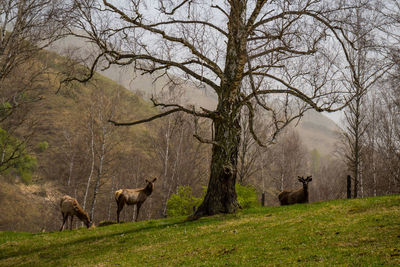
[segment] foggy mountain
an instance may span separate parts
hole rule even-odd
[[[119,66],[113,65],[106,69],[100,68],[96,71],[109,78],[146,99],[150,99],[153,94],[156,97],[160,95],[168,96],[173,93],[179,96],[178,102],[187,105],[189,104],[198,107],[203,107],[211,110],[215,109],[217,102],[217,96],[212,90],[206,87],[201,88],[194,86],[186,86],[177,93],[168,87],[166,77],[160,77],[160,74],[143,74],[137,73],[132,65],[124,66]],[[317,149],[321,154],[330,155],[335,149],[335,145],[338,140],[338,134],[340,130],[336,123],[324,115],[313,110],[309,110],[303,117],[295,128],[306,147],[310,150]],[[53,44],[53,46],[49,49],[65,56],[71,56],[78,59],[78,61],[91,61],[88,55],[93,54],[94,49],[92,45],[76,37],[67,37]]]

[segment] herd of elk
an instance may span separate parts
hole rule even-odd
[[[289,205],[299,203],[308,203],[309,201],[308,183],[312,181],[312,176],[308,176],[305,180],[304,177],[302,177],[298,176],[298,180],[303,184],[302,188],[296,189],[298,190],[286,191],[286,190],[281,192],[278,196],[280,204],[281,205]]]
[[[154,183],[158,178],[154,178],[152,181],[146,180],[146,186],[142,188],[130,189],[120,189],[115,192],[115,199],[117,203],[117,222],[119,223],[120,212],[121,212],[125,205],[136,205],[136,212],[135,221],[137,221],[140,209],[145,200],[152,194],[154,187]],[[60,231],[64,230],[64,226],[68,219],[68,217],[71,217],[70,224],[70,228],[72,231],[72,226],[73,216],[76,216],[89,228],[92,224],[87,213],[82,208],[77,201],[77,200],[65,194],[60,201],[60,205],[63,221]],[[280,205],[288,205],[298,203],[309,203],[308,183],[312,181],[312,175],[306,178],[298,176],[298,180],[303,184],[302,188],[290,191],[282,191],[278,196]]]
[[[117,204],[117,221],[119,224],[119,215],[125,204],[130,205],[136,205],[136,212],[135,221],[139,220],[138,219],[139,211],[141,206],[147,198],[153,192],[154,184],[157,178],[155,178],[151,181],[145,180],[147,184],[144,188],[130,189],[120,189],[115,192],[115,197]],[[70,229],[72,230],[73,217],[76,216],[89,228],[92,224],[86,211],[84,211],[75,198],[66,195],[61,198],[60,205],[63,221],[60,231],[64,230],[64,226],[70,216]]]

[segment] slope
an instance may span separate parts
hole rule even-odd
[[[36,231],[57,229],[60,225],[58,201],[63,193],[76,194],[77,189],[72,189],[65,186],[68,173],[68,151],[66,135],[73,139],[72,146],[82,146],[85,141],[87,112],[94,97],[102,91],[107,97],[111,98],[118,93],[120,99],[116,108],[127,120],[146,117],[156,114],[157,110],[153,108],[150,104],[111,80],[101,75],[95,75],[93,82],[85,84],[73,83],[61,89],[60,93],[56,94],[61,78],[57,73],[64,71],[67,60],[53,52],[43,51],[38,64],[48,65],[48,70],[41,80],[41,92],[42,100],[29,106],[29,111],[27,121],[31,121],[35,129],[31,140],[32,146],[31,151],[38,159],[38,168],[33,179],[33,185],[27,186],[21,183],[10,182],[4,177],[0,177],[0,230]],[[120,143],[116,149],[130,154],[134,149],[139,151],[147,145],[145,136],[151,135],[151,125],[143,125],[124,129],[124,143]],[[89,165],[85,160],[84,155],[76,148],[75,156],[76,160],[72,180],[79,182],[78,178],[88,177],[88,171],[77,173]],[[48,142],[48,150],[41,152],[37,151],[36,144],[44,141]],[[78,195],[84,190],[84,185],[79,185]],[[23,127],[20,131],[26,131]]]
[[[335,145],[338,141],[338,135],[340,128],[330,119],[321,113],[312,110],[307,112],[300,122],[296,129],[304,143],[309,150],[316,149],[323,154],[331,154],[335,149]],[[136,72],[132,65],[122,67],[113,65],[104,70],[98,70],[101,74],[109,78],[133,92],[142,94],[145,99],[149,99],[152,95],[169,94],[171,92],[166,85],[167,81],[166,77],[159,77],[161,73],[148,74],[142,75]],[[206,87],[186,86],[182,91],[173,93],[180,96],[179,102],[185,104],[190,104],[203,107],[211,110],[215,109],[217,102],[217,97],[211,89]],[[95,51],[94,47],[78,38],[70,36],[55,43],[51,49],[61,54],[70,55],[73,50],[73,55],[79,58],[86,57]]]
[[[394,266],[400,264],[400,195],[351,200],[343,200],[279,207],[260,208],[243,211],[235,215],[224,215],[205,218],[192,222],[187,222],[182,218],[157,220],[100,227],[88,230],[84,229],[71,231],[33,234],[4,232],[0,234],[0,266],[28,265],[45,266],[109,266],[113,265],[124,266],[300,266],[331,266],[335,265],[354,266]]]

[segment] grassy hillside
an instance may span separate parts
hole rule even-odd
[[[260,208],[243,211],[235,215],[216,216],[202,219],[194,222],[185,222],[183,218],[146,221],[71,231],[35,234],[6,232],[0,233],[0,266],[44,266],[48,265],[67,266],[223,266],[331,266],[335,265],[352,266],[395,266],[400,264],[400,195],[391,196],[352,200],[340,200],[295,206]]]

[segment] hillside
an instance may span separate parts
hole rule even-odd
[[[305,114],[296,128],[306,146],[310,150],[316,149],[322,154],[331,154],[335,149],[335,145],[338,141],[338,133],[341,129],[332,120],[320,113],[310,110]],[[109,78],[133,92],[141,94],[145,99],[149,99],[152,95],[156,96],[163,93],[171,93],[165,85],[168,80],[164,77],[159,77],[161,73],[156,73],[152,75],[147,74],[143,75],[137,73],[132,65],[122,67],[113,65],[104,70],[99,69],[99,73]],[[217,97],[210,87],[200,88],[193,86],[185,86],[185,89],[179,92],[180,98],[180,103],[189,104],[206,108],[211,110],[215,109],[217,102]],[[72,50],[75,57],[85,57],[93,52],[95,49],[89,44],[76,37],[67,37],[57,42],[52,46],[51,50],[64,55],[70,55]]]
[[[298,132],[302,140],[308,149],[311,150],[316,149],[323,154],[330,154],[335,151],[338,140],[340,129],[336,124],[336,123],[324,115],[313,110],[309,110],[311,111],[306,112],[299,125],[295,128]]]
[[[185,222],[183,218],[148,221],[69,231],[37,234],[5,232],[0,233],[0,266],[20,266],[24,265],[47,266],[181,266],[329,266],[337,265],[346,266],[395,266],[400,264],[400,195],[389,196],[351,200],[343,200],[279,207],[260,208],[245,210],[234,215],[223,215],[205,218],[192,222]]]
[[[34,231],[49,230],[56,230],[59,226],[59,199],[64,194],[76,195],[80,201],[85,188],[85,182],[89,173],[88,167],[89,163],[85,146],[88,136],[88,109],[98,95],[104,94],[106,98],[111,98],[118,93],[120,99],[116,108],[117,114],[128,120],[150,116],[158,112],[150,104],[104,76],[96,75],[91,83],[84,84],[78,83],[72,83],[64,88],[56,95],[60,79],[57,73],[65,68],[66,59],[52,52],[42,52],[40,64],[46,64],[49,68],[43,81],[41,93],[42,100],[29,106],[29,120],[33,121],[34,132],[32,136],[30,152],[38,158],[38,167],[33,178],[33,184],[29,186],[19,182],[17,178],[10,178],[0,177],[0,230]],[[115,139],[123,138],[123,142],[115,142],[115,150],[118,150],[118,156],[133,155],[134,149],[139,154],[148,143],[147,138],[151,133],[151,125],[140,125],[142,126],[120,129],[116,129]],[[69,157],[74,152],[74,163],[71,175],[71,187],[67,187]],[[44,141],[48,143],[48,149],[42,152],[37,151],[36,145]],[[68,144],[67,137],[71,139],[71,145]]]

